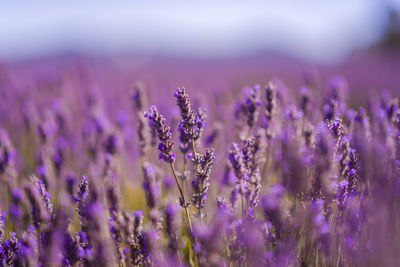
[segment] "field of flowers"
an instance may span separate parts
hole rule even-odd
[[[369,99],[359,90],[355,93],[343,77],[335,76],[325,80],[309,76],[298,87],[288,86],[288,81],[272,78],[265,82],[252,81],[245,87],[203,77],[192,83],[177,84],[161,78],[109,77],[93,74],[90,65],[70,67],[22,72],[0,67],[0,266],[323,266],[398,266],[400,241],[400,103],[394,89],[381,91]],[[364,106],[358,107],[361,98]]]

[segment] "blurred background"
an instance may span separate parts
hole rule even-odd
[[[398,16],[400,9],[400,1],[392,0],[373,1],[369,0],[357,0],[324,2],[313,0],[304,1],[259,1],[247,3],[232,1],[203,1],[199,3],[183,3],[179,1],[158,1],[150,3],[131,1],[116,5],[106,1],[91,1],[83,3],[79,1],[45,2],[34,3],[28,2],[18,2],[3,3],[0,13],[0,58],[7,61],[31,59],[64,55],[85,55],[104,56],[125,54],[193,59],[215,59],[242,58],[267,53],[272,53],[319,63],[332,63],[341,61],[356,51],[368,49],[380,43],[395,41],[392,35],[398,30]]]
[[[63,1],[59,2],[41,1],[33,3],[29,1],[16,1],[0,4],[0,63],[4,69],[22,71],[38,71],[43,68],[57,69],[64,68],[70,64],[87,65],[104,75],[117,76],[126,73],[139,79],[151,80],[168,77],[172,87],[209,78],[213,80],[217,77],[222,80],[244,85],[249,81],[263,81],[277,76],[297,86],[304,78],[304,73],[317,73],[322,81],[332,75],[341,75],[348,79],[351,87],[366,90],[394,89],[400,82],[400,0],[357,0],[320,2],[316,0],[294,1],[266,1],[246,2],[232,1],[206,1],[198,2],[164,1],[146,2],[132,1],[116,4],[105,1]]]

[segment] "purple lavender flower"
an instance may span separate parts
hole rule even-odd
[[[160,114],[155,106],[152,106],[146,113],[145,111],[145,116],[151,121],[154,128],[155,128],[160,142],[158,148],[161,152],[159,158],[163,160],[168,163],[173,163],[175,160],[175,154],[171,151],[174,143],[172,140],[172,135],[170,131],[170,128],[166,126],[166,121],[164,117]]]
[[[300,89],[301,99],[300,103],[300,107],[305,116],[307,116],[311,111],[311,95],[308,88],[306,86],[302,86]]]
[[[236,178],[240,180],[247,180],[248,178],[246,172],[246,167],[244,161],[243,156],[237,143],[232,143],[232,147],[229,154],[229,159],[231,163],[231,165],[234,171]]]
[[[234,184],[236,180],[235,175],[232,171],[232,168],[229,160],[228,159],[225,165],[224,173],[223,178],[221,181],[221,183],[223,186],[227,186],[232,185]]]
[[[191,107],[189,96],[186,92],[186,89],[182,87],[177,89],[174,94],[177,100],[177,104],[180,110],[181,118],[178,129],[180,134],[180,138],[181,144],[180,148],[183,153],[187,152],[189,148],[189,143],[197,140],[200,136],[202,132],[205,125],[206,114],[203,109],[198,109],[196,113]]]
[[[198,140],[203,132],[204,128],[206,125],[205,121],[207,117],[206,110],[201,108],[198,108],[196,114],[194,121],[193,134],[193,140]]]
[[[33,223],[39,232],[42,224],[48,223],[51,218],[52,209],[52,205],[49,198],[50,194],[46,190],[44,185],[42,181],[37,179],[35,176],[31,176],[32,183],[25,186],[25,190],[29,201],[31,206],[32,217]]]
[[[127,237],[127,243],[129,247],[129,260],[132,264],[136,265],[148,261],[148,255],[143,251],[147,248],[144,243],[143,245],[144,239],[142,232],[143,222],[143,211],[139,210],[133,213],[125,212],[124,216],[126,223],[125,234]]]
[[[79,188],[77,196],[75,200],[76,200],[77,204],[77,209],[80,219],[80,223],[82,231],[85,232],[87,229],[86,211],[86,207],[88,204],[90,198],[88,181],[86,176],[82,176],[82,179],[80,185],[79,183]]]
[[[6,240],[1,244],[0,253],[0,264],[3,266],[13,266],[19,263],[20,245],[16,237],[16,233],[15,232],[11,232],[10,234],[10,238]]]
[[[51,194],[47,191],[45,186],[43,182],[39,179],[37,179],[33,176],[31,177],[33,181],[34,182],[35,182],[38,189],[41,195],[41,197],[45,207],[49,214],[52,214],[53,210],[53,208],[50,199]]]
[[[243,158],[247,173],[248,178],[248,182],[251,186],[248,206],[253,209],[258,203],[258,197],[261,190],[261,175],[260,171],[261,167],[264,163],[265,143],[265,131],[260,130],[256,137],[252,137],[247,139],[242,150]]]
[[[391,99],[390,99],[384,108],[386,112],[386,116],[388,121],[390,122],[394,122],[398,111],[399,111],[400,105],[400,103],[399,98],[393,98]]]
[[[276,108],[277,87],[276,86],[273,82],[269,82],[265,87],[266,95],[266,104],[265,117],[267,120],[267,124],[266,128],[269,129],[270,127],[272,118]]]
[[[137,130],[140,148],[140,153],[142,156],[146,155],[151,144],[151,135],[150,128],[144,117],[143,118],[142,113],[138,113],[138,123]],[[154,129],[154,127],[151,128]]]
[[[345,97],[346,92],[347,94],[347,83],[341,77],[335,77],[330,80],[330,86],[329,91],[326,97],[326,102],[323,108],[324,114],[324,119],[328,120],[332,120],[334,118],[343,114],[346,108]]]
[[[63,259],[63,254],[66,235],[67,230],[69,222],[69,218],[66,207],[70,205],[65,201],[60,201],[61,206],[55,213],[52,223],[49,228],[42,232],[41,235],[42,239],[41,240],[39,254],[39,261],[45,266],[50,266],[53,264],[60,264]],[[66,200],[62,194],[61,199]]]
[[[228,228],[230,220],[230,215],[227,209],[218,209],[216,215],[215,215],[211,224],[197,224],[194,228],[194,234],[196,238],[196,244],[193,246],[198,256],[199,263],[204,266],[220,266],[226,264],[226,260],[222,257],[221,258],[221,253],[224,249],[225,242],[223,241],[227,236]]]
[[[44,115],[43,119],[39,124],[37,128],[37,132],[39,136],[42,143],[43,144],[44,144],[48,142],[53,138],[56,131],[56,124],[55,120],[54,115],[51,111],[47,110]]]
[[[20,253],[22,263],[23,262],[24,266],[28,266],[30,267],[37,266],[38,262],[37,247],[37,242],[36,237],[34,233],[34,226],[30,225],[29,227],[28,225],[27,231],[22,234],[20,241]]]
[[[15,153],[15,151],[12,145],[7,133],[2,129],[0,129],[0,174],[1,174],[5,173],[8,168],[12,168],[12,160]]]
[[[239,105],[237,110],[238,114],[237,116],[241,116],[242,115],[246,118],[246,122],[248,127],[251,128],[257,123],[259,114],[259,107],[261,106],[260,91],[260,85],[257,84],[252,87],[245,87],[244,90],[244,99]]]
[[[396,115],[395,120],[395,124],[397,128],[397,129],[400,133],[400,110],[399,110]]]
[[[156,172],[155,174],[154,166],[150,163],[148,162],[144,162],[142,167],[144,175],[143,189],[144,189],[146,196],[147,204],[150,209],[153,209],[157,207],[160,201],[160,193],[161,195],[160,187],[157,181]]]
[[[113,155],[117,152],[119,144],[118,143],[118,137],[115,135],[117,134],[110,134],[106,136],[104,142],[103,141],[103,146],[106,152],[112,155]]]
[[[123,237],[124,220],[121,209],[121,205],[122,200],[121,200],[119,187],[118,178],[115,174],[111,174],[106,182],[107,185],[106,190],[106,196],[108,201],[110,217],[109,221],[108,221],[110,233],[115,245],[116,251],[119,257],[119,261],[124,264],[125,260],[125,255],[120,247]]]
[[[110,214],[113,216],[121,212],[122,201],[119,187],[118,178],[116,175],[111,175],[108,180],[107,182],[106,195],[108,202]]]
[[[0,242],[2,242],[4,238],[5,234],[5,216],[6,216],[4,212],[1,212],[0,215]]]
[[[168,248],[174,256],[177,252],[180,258],[179,254],[179,250],[178,252],[180,246],[178,236],[178,232],[180,224],[179,211],[179,207],[175,204],[170,203],[166,206],[165,211],[165,225],[166,223],[165,231],[167,232],[168,238]]]
[[[331,179],[332,179],[330,172],[331,172],[330,166],[332,161],[335,148],[335,143],[333,138],[330,134],[330,131],[327,124],[321,123],[320,125],[316,143],[315,168],[315,175],[313,183],[313,191],[314,197],[318,198],[323,196],[328,197],[333,193],[332,183]]]
[[[194,205],[199,211],[205,207],[205,202],[207,199],[207,192],[210,185],[209,181],[212,167],[214,163],[215,158],[214,157],[213,150],[207,149],[206,153],[196,158],[191,159],[199,166],[196,172],[196,176],[192,182],[192,186],[194,190],[192,201]]]
[[[190,103],[189,95],[186,93],[186,89],[182,87],[183,88],[179,88],[175,91],[174,95],[177,99],[177,104],[179,108],[181,116],[181,120],[179,124],[180,140],[182,143],[186,144],[192,140],[193,136],[193,128],[195,124],[194,119],[195,121],[195,115],[191,108]]]
[[[213,127],[212,125],[212,130],[210,134],[205,138],[205,144],[206,146],[210,146],[210,145],[214,144],[218,137],[219,136],[220,136],[223,129],[221,128],[223,128],[221,124],[222,123],[216,122],[218,123],[214,123]]]
[[[144,107],[147,106],[147,102],[146,89],[145,83],[141,81],[139,81],[134,84],[132,91],[130,95],[135,107],[137,111],[143,111]]]
[[[305,144],[308,149],[304,149],[302,142],[302,139],[296,136],[296,130],[289,127],[284,127],[280,137],[282,156],[282,183],[288,191],[298,198],[303,199],[308,197],[307,191],[308,193],[311,183],[311,177],[308,176],[310,166],[310,162],[312,158],[311,149],[313,149],[315,145],[314,134],[313,129],[307,129],[307,131],[311,131],[305,137]]]
[[[354,192],[356,188],[356,183],[358,179],[359,166],[357,153],[354,148],[353,150],[350,146],[350,144],[348,138],[343,138],[341,143],[340,152],[340,174],[344,177],[346,178],[347,183],[349,192]]]
[[[342,120],[339,118],[337,117],[328,122],[328,126],[332,132],[335,138],[339,141],[340,141],[344,134],[344,125],[342,124]]]
[[[87,232],[88,238],[93,246],[93,255],[89,260],[92,265],[96,265],[103,264],[107,266],[112,266],[116,264],[116,258],[114,246],[112,244],[112,240],[107,226],[107,222],[104,209],[102,204],[96,201],[91,198],[92,201],[88,204],[86,208],[87,228]]]
[[[144,212],[141,210],[137,210],[135,211],[134,212],[135,219],[134,221],[134,225],[133,234],[134,236],[138,236],[141,231],[143,224],[143,220]]]
[[[18,232],[22,230],[22,226],[21,221],[23,213],[24,194],[22,190],[21,189],[16,187],[11,190],[11,197],[12,201],[9,205],[9,212],[10,216],[13,220],[15,222],[14,225],[15,228]]]
[[[279,239],[282,233],[283,223],[283,217],[281,205],[281,199],[284,191],[282,186],[280,184],[276,184],[270,187],[270,194],[263,196],[261,200],[261,204],[263,209],[264,215],[266,220],[271,222],[275,230],[275,234],[277,239]]]

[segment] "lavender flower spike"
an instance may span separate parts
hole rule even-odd
[[[4,212],[0,212],[0,242],[4,240],[3,239],[5,235],[5,216],[6,216]]]
[[[196,176],[192,182],[192,185],[194,189],[192,200],[195,206],[198,210],[201,216],[200,210],[205,207],[205,202],[207,199],[207,192],[210,185],[209,181],[212,167],[215,159],[214,154],[212,149],[207,149],[205,155],[201,155],[194,159],[195,163],[199,166],[197,171]]]
[[[156,130],[159,141],[160,142],[158,148],[161,152],[159,158],[163,160],[168,163],[173,163],[175,160],[175,154],[171,151],[174,143],[171,139],[172,139],[172,135],[170,129],[166,124],[165,118],[160,114],[155,106],[152,106],[146,113],[145,111],[145,116],[150,120],[153,126]]]
[[[272,118],[275,111],[276,105],[276,97],[277,91],[276,86],[274,83],[270,82],[265,86],[266,95],[266,99],[267,105],[266,103],[265,117],[267,120],[267,128],[269,128],[271,121]]]
[[[89,191],[89,186],[88,181],[86,176],[82,176],[82,179],[80,184],[79,185],[78,195],[74,198],[77,203],[77,211],[80,219],[80,223],[81,227],[84,232],[87,230],[87,220],[85,212],[85,210],[88,204],[90,196]]]
[[[183,153],[187,152],[189,148],[188,144],[197,140],[201,135],[203,131],[205,123],[204,122],[206,118],[206,114],[204,110],[199,108],[196,112],[191,109],[189,96],[186,91],[186,89],[182,87],[177,89],[174,94],[177,99],[177,104],[180,110],[181,118],[178,129],[180,133],[180,140],[182,144],[180,148]]]
[[[238,144],[236,143],[232,143],[232,147],[229,153],[229,159],[230,161],[236,177],[239,180],[243,180],[241,179],[247,180],[246,168],[242,154]]]
[[[180,222],[180,218],[178,212],[178,207],[176,204],[170,203],[172,204],[167,205],[165,209],[165,217],[166,227],[165,229],[168,235],[168,248],[173,256],[176,252],[180,260],[179,249],[179,243],[178,234]]]
[[[247,120],[247,125],[251,128],[257,123],[259,112],[259,108],[261,104],[260,93],[260,87],[257,83],[253,88],[245,88],[247,89],[245,93],[246,94],[244,103],[242,103],[242,109],[246,116]]]
[[[151,163],[147,162],[144,162],[142,166],[144,177],[143,188],[145,192],[147,203],[147,205],[151,210],[157,207],[160,201],[160,195],[161,193],[159,185],[157,181],[156,173],[154,167]]]
[[[182,87],[183,88],[179,88],[175,91],[174,95],[177,99],[177,104],[179,108],[182,120],[179,123],[179,125],[180,139],[182,143],[187,143],[193,138],[193,134],[194,120],[195,119],[194,112],[191,110],[190,101],[188,94],[186,93],[186,89]]]

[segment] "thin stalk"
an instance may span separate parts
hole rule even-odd
[[[196,158],[197,154],[195,146],[195,142],[193,138],[191,141],[192,150]],[[199,171],[199,167],[197,163],[196,165],[196,169],[197,173]]]
[[[117,252],[120,254],[120,266],[123,267],[127,267],[125,260],[125,258],[124,260],[122,256],[121,258],[121,251]],[[121,248],[120,250],[122,250]]]
[[[197,152],[195,146],[195,142],[193,138],[191,141],[191,143],[192,151],[194,155],[194,156],[197,160]],[[198,192],[201,192],[202,190],[202,186],[200,182],[198,182]],[[201,220],[202,220],[201,216],[201,212],[200,208],[196,209],[198,210],[198,215],[200,219]],[[196,176],[199,172],[199,164],[196,164]],[[200,201],[199,201],[201,204],[202,200],[202,195],[198,196],[200,197]]]
[[[241,194],[241,214],[242,220],[245,216],[244,217],[245,212],[245,200],[243,194]]]
[[[37,240],[38,244],[37,242],[38,246],[38,254],[40,258],[41,248],[40,242],[41,244],[40,235],[40,231],[41,230],[37,229]]]
[[[174,163],[170,163],[170,166],[174,177],[178,188],[180,193],[181,198],[184,204],[184,208],[186,216],[191,233],[192,233],[192,225],[189,212],[188,211],[188,207],[186,207],[186,201],[184,196],[183,191],[178,179],[175,168],[173,164]]]
[[[185,153],[182,153],[183,157],[184,165],[184,172],[188,171],[187,170],[187,158]]]
[[[272,143],[271,141],[268,145],[268,146],[265,152],[264,156],[266,159],[266,160],[263,165],[262,167],[261,174],[261,183],[263,182],[265,174],[264,176],[264,174],[268,167],[271,151],[271,147]]]
[[[184,202],[184,207],[185,213],[188,223],[190,231],[190,237],[192,240],[192,242],[196,242],[196,240],[194,236],[193,235],[193,231],[192,224],[188,208],[186,205],[186,201],[184,196],[183,191],[178,179],[175,168],[173,164],[174,163],[170,163],[171,169],[180,193],[183,204]],[[193,249],[195,260],[196,263],[198,258],[197,255],[197,254]]]
[[[177,254],[180,265],[182,265],[182,261],[181,257],[180,252],[181,251],[177,250]]]
[[[187,161],[186,154],[184,153],[182,153],[183,157],[184,164],[184,168],[183,175],[184,173],[184,178],[182,186],[182,188],[183,194],[185,191],[186,188],[187,190],[186,181],[189,178],[186,176],[187,170]]]
[[[341,252],[341,247],[339,244],[338,253],[338,259],[337,257],[336,267],[339,267],[340,266]]]
[[[195,142],[192,138],[191,142],[192,150],[195,157],[197,156],[197,154],[195,146]],[[199,166],[200,165],[196,164],[196,171],[198,174],[199,170]]]

